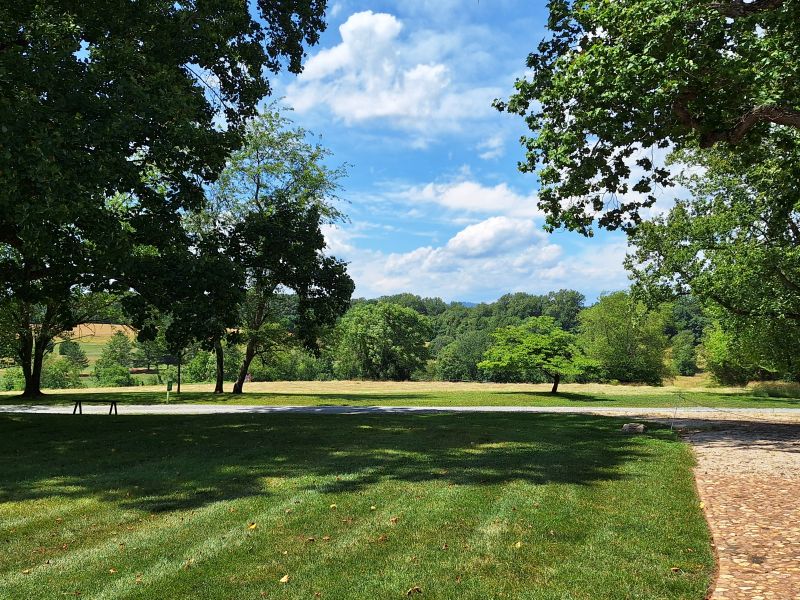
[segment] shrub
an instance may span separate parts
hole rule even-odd
[[[115,362],[109,361],[102,358],[95,363],[94,370],[94,375],[96,383],[99,387],[125,387],[134,385],[133,379],[127,367]]]
[[[16,366],[5,369],[2,379],[2,389],[6,391],[21,391],[24,389],[25,383],[24,375],[21,367]]]
[[[68,358],[64,358],[56,359],[48,356],[43,365],[41,380],[41,385],[43,388],[58,389],[80,388],[84,386],[80,378],[80,373],[81,367]]]

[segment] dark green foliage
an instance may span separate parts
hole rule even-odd
[[[186,376],[186,383],[197,382],[203,382],[214,381],[216,374],[216,362],[214,353],[203,350],[199,350],[187,361],[183,372]],[[236,345],[227,344],[224,346],[223,375],[223,380],[228,381],[235,380],[242,360],[242,350]]]
[[[42,387],[52,389],[60,389],[79,388],[84,387],[80,377],[81,367],[69,358],[56,358],[51,355],[44,362],[41,381]]]
[[[16,353],[26,377],[26,395],[38,395],[44,350],[52,338],[89,319],[98,311],[83,309],[86,292],[109,290],[128,291],[138,280],[140,259],[182,243],[180,213],[201,207],[204,187],[220,173],[231,150],[240,144],[244,125],[270,88],[267,76],[286,65],[291,72],[300,72],[305,43],[315,43],[324,25],[325,0],[259,0],[247,3],[236,0],[196,3],[165,0],[133,4],[122,0],[45,3],[11,0],[0,4],[0,277],[3,282],[0,300],[13,315],[11,330],[18,334]]]
[[[338,323],[334,335],[336,341],[332,348],[334,373],[342,379],[361,378],[380,380],[408,380],[413,372],[423,366],[428,355],[426,343],[430,338],[431,330],[428,318],[409,308],[389,303],[359,303],[349,310]]]
[[[437,379],[448,381],[477,381],[483,378],[478,365],[491,342],[491,336],[485,331],[476,331],[463,334],[436,353],[435,372]]]
[[[396,304],[410,308],[423,315],[430,316],[441,315],[449,306],[440,298],[421,297],[417,295],[409,293],[401,293],[388,296],[382,296],[368,302],[382,302]]]
[[[673,365],[678,374],[686,376],[694,375],[697,371],[695,336],[693,331],[685,330],[680,332],[672,338],[672,359]]]
[[[522,140],[528,154],[520,169],[538,172],[542,186],[539,205],[546,213],[548,227],[563,226],[589,234],[595,218],[601,227],[625,227],[640,223],[640,209],[654,204],[656,188],[672,184],[671,174],[653,155],[671,148],[726,146],[746,159],[778,132],[800,127],[800,79],[796,66],[800,63],[800,1],[794,0],[775,2],[752,2],[705,0],[549,0],[549,35],[527,59],[530,75],[516,81],[516,90],[508,102],[496,102],[497,107],[523,116],[533,135]]]
[[[703,335],[705,328],[710,324],[710,320],[699,300],[695,297],[690,295],[680,296],[671,302],[671,312],[665,333],[671,337],[682,331],[690,331],[694,337],[695,343],[699,343]]]
[[[263,355],[256,358],[251,365],[250,371],[255,381],[310,381],[331,378],[330,365],[326,357],[320,357],[301,347],[289,346],[280,348],[272,353]]]
[[[546,300],[544,306],[543,315],[552,317],[559,327],[567,331],[576,331],[579,324],[579,313],[584,308],[585,296],[579,292],[572,290],[563,289],[558,291],[547,293]]]
[[[94,365],[94,377],[98,386],[105,387],[116,387],[133,385],[133,380],[130,374],[130,367],[133,362],[132,342],[124,332],[117,331],[106,343],[99,358]]]
[[[15,366],[4,369],[2,380],[2,389],[6,391],[20,391],[24,389],[25,383],[25,378],[21,367]]]
[[[94,364],[94,377],[96,385],[100,387],[124,387],[133,385],[133,379],[128,368],[118,363],[108,361],[101,359]]]
[[[77,367],[79,371],[87,368],[89,364],[86,354],[78,343],[71,339],[65,339],[58,344],[58,353]]]
[[[580,343],[589,358],[597,362],[605,379],[629,383],[645,383],[659,385],[666,374],[665,356],[668,340],[664,332],[667,316],[663,310],[651,311],[642,302],[634,300],[627,292],[618,292],[601,296],[597,304],[586,309],[580,314]]]
[[[132,354],[133,346],[128,336],[123,331],[116,331],[106,343],[102,351],[100,360],[109,363],[115,363],[127,367],[132,366]]]
[[[269,109],[248,124],[244,146],[233,154],[212,193],[212,205],[208,207],[207,214],[231,233],[231,258],[244,275],[247,289],[238,313],[241,336],[246,348],[233,392],[241,393],[252,361],[257,355],[273,352],[277,346],[288,341],[287,327],[292,326],[292,338],[315,350],[319,337],[348,308],[354,285],[343,262],[324,254],[325,244],[322,225],[340,218],[340,212],[332,205],[344,170],[329,168],[325,162],[330,153],[320,145],[310,143],[304,130],[296,128],[276,111]],[[294,294],[296,304],[287,312],[283,296],[287,289]],[[283,321],[289,311],[293,318],[291,323]]]

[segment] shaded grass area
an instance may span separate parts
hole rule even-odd
[[[255,392],[235,395],[228,393],[220,395],[209,392],[185,391],[180,394],[170,393],[169,403],[180,404],[202,403],[207,404],[278,405],[322,406],[326,405],[353,406],[573,406],[600,407],[688,407],[697,406],[719,408],[800,408],[800,398],[773,398],[743,393],[729,393],[689,391],[656,393],[649,391],[639,394],[627,387],[621,394],[566,392],[555,395],[546,392],[510,391],[433,391],[345,393],[338,392],[294,393]],[[113,392],[96,391],[75,393],[51,393],[31,401],[15,395],[0,395],[0,404],[72,404],[76,401],[106,403],[113,399],[122,404],[166,404],[166,392],[137,391]]]
[[[615,419],[578,415],[293,415],[137,416],[68,418],[44,415],[0,415],[0,598],[57,598],[80,594],[80,598],[401,598],[417,587],[425,598],[636,599],[702,599],[714,568],[708,535],[693,486],[690,451],[668,430],[656,427],[644,435],[624,436]]]

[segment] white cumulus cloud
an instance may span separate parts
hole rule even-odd
[[[451,32],[417,31],[405,36],[403,23],[391,14],[363,11],[351,15],[339,28],[342,41],[333,47],[322,49],[308,59],[303,73],[287,87],[286,100],[301,114],[324,106],[336,117],[349,124],[384,118],[402,128],[425,132],[460,129],[464,121],[491,114],[491,100],[501,94],[499,89],[454,82],[452,66],[448,62],[451,56],[465,50],[460,41],[461,33]]]

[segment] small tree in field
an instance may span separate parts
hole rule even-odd
[[[478,364],[479,368],[490,373],[512,374],[517,377],[528,380],[532,379],[541,372],[553,381],[551,392],[556,394],[562,377],[580,375],[584,369],[585,360],[576,346],[574,335],[559,328],[553,318],[543,316],[529,318],[522,325],[504,327],[493,333],[494,341],[484,355],[484,360]]]

